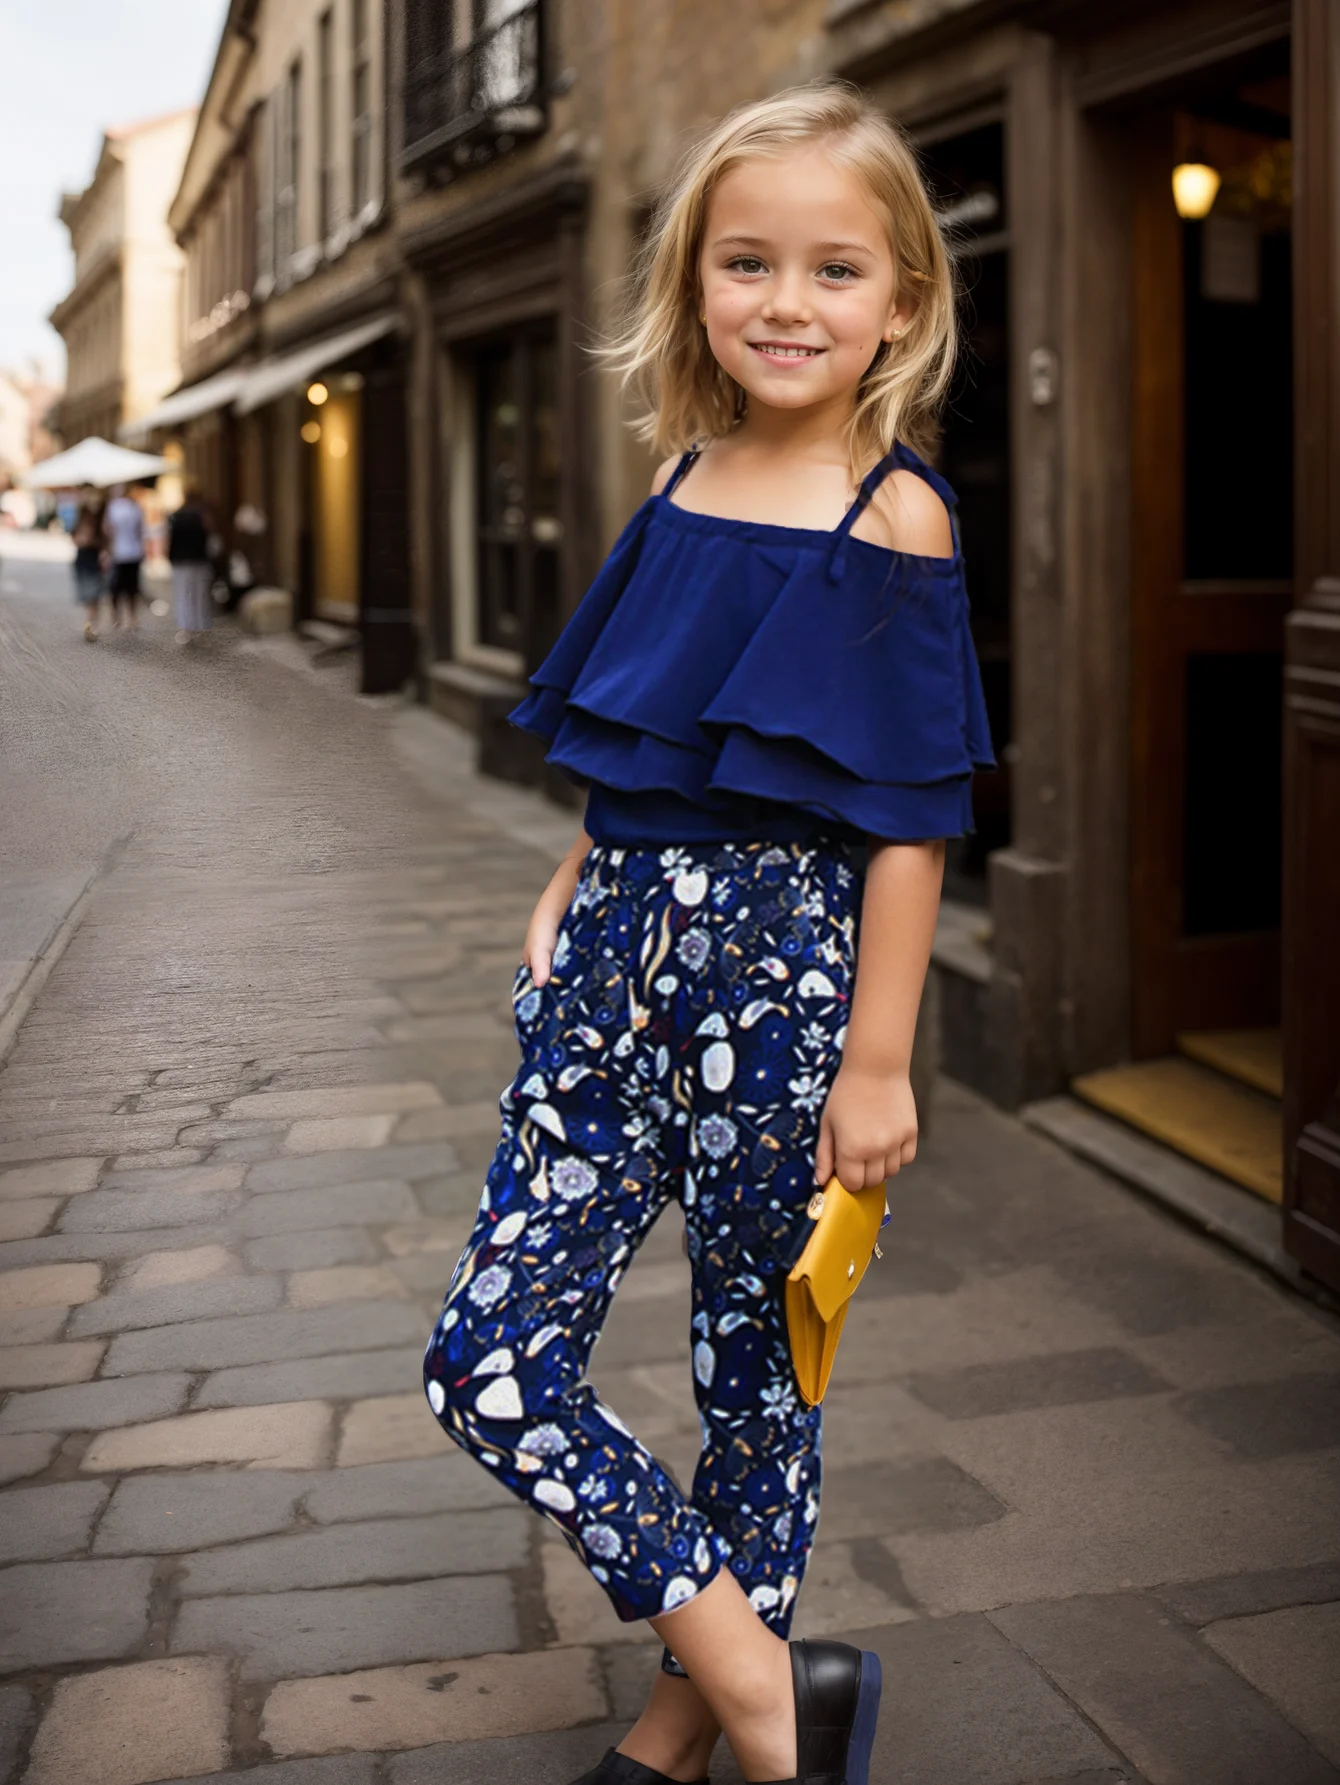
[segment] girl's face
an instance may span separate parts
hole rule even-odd
[[[700,264],[702,311],[712,352],[724,369],[759,403],[777,408],[798,409],[835,400],[849,401],[881,344],[906,325],[911,310],[900,310],[888,230],[858,176],[816,143],[780,156],[745,161],[720,180],[709,201]]]

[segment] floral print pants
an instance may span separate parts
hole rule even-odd
[[[841,845],[734,843],[670,849],[592,847],[561,928],[549,983],[537,989],[523,966],[513,989],[521,1067],[501,1099],[502,1133],[476,1220],[425,1356],[426,1394],[444,1429],[526,1502],[556,1522],[626,1621],[677,1609],[728,1566],[769,1626],[786,1635],[819,1515],[820,1411],[799,1401],[790,1360],[781,1285],[805,1242],[820,1114],[840,1059],[854,974],[859,878]],[[692,1272],[692,1368],[703,1442],[690,1498],[585,1382],[587,1363],[623,1272],[671,1197],[683,1206]]]

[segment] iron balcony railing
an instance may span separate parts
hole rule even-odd
[[[504,138],[534,135],[544,126],[540,0],[493,0],[488,9],[495,21],[476,28],[466,47],[434,41],[434,29],[413,30],[413,13],[450,19],[452,9],[435,0],[421,0],[411,10],[405,90],[404,162],[409,165],[435,158],[445,150],[457,161],[471,161]]]

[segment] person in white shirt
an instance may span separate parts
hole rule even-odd
[[[128,493],[124,485],[117,485],[104,515],[104,529],[111,566],[108,591],[115,612],[119,603],[121,611],[120,625],[124,629],[133,629],[137,625],[140,590],[140,571],[144,556],[144,518],[140,506]]]

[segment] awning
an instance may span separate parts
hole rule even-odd
[[[232,403],[242,388],[247,374],[242,369],[231,369],[175,392],[150,411],[121,427],[117,435],[123,442],[144,443],[154,431],[171,427]]]
[[[91,435],[72,448],[39,462],[19,475],[20,481],[29,488],[76,488],[84,486],[104,487],[137,481],[180,469],[179,465],[168,459],[137,452]]]
[[[399,319],[395,312],[386,312],[340,334],[299,348],[291,353],[256,366],[248,372],[234,406],[238,414],[249,413],[291,390],[304,386],[315,374],[344,360],[396,329]]]

